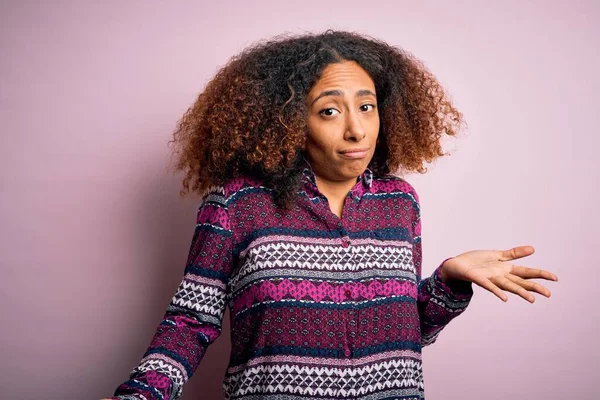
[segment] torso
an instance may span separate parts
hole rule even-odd
[[[331,210],[341,207],[339,202],[331,206],[316,189],[302,192],[295,209],[286,213],[275,207],[268,189],[249,186],[228,194],[229,215],[233,217],[232,225],[236,265],[230,280],[230,296],[232,352],[224,383],[226,398],[272,399],[333,398],[375,399],[397,397],[408,399],[422,399],[421,339],[417,306],[417,277],[413,257],[413,222],[416,218],[418,206],[411,195],[412,186],[397,178],[375,181],[368,190],[360,182],[343,200],[339,216]]]

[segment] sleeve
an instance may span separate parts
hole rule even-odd
[[[428,278],[421,279],[422,267],[422,251],[420,205],[418,196],[413,188],[412,193],[416,207],[415,217],[413,221],[413,258],[418,282],[417,305],[420,319],[421,337],[421,345],[425,346],[434,343],[442,330],[450,321],[460,315],[467,307],[473,295],[472,283],[467,281],[460,281],[444,282],[441,277],[441,267],[446,260],[440,264]]]
[[[119,386],[111,399],[128,400],[170,400],[179,398],[182,393],[182,387],[195,371],[209,346],[220,335],[223,315],[227,304],[228,288],[228,280],[232,265],[232,233],[226,204],[222,193],[214,193],[206,195],[197,215],[197,223],[192,240],[183,278],[139,365],[132,370],[128,380]]]

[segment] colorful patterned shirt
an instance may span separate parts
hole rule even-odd
[[[224,310],[229,306],[231,322],[231,354],[223,382],[224,398],[229,399],[259,400],[354,399],[424,399],[421,348],[434,342],[444,326],[465,310],[473,294],[471,282],[462,281],[442,282],[440,265],[429,278],[421,279],[421,223],[418,195],[410,184],[398,177],[374,177],[370,170],[365,171],[345,199],[341,219],[331,212],[326,197],[318,191],[313,172],[306,168],[296,206],[290,212],[276,207],[270,190],[251,177],[235,179],[206,193],[199,208],[196,227],[182,281],[140,364],[132,371],[129,380],[117,387],[114,399],[177,399],[181,394],[184,383],[191,377],[209,346],[220,334]]]

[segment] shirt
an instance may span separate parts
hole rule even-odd
[[[422,250],[420,208],[416,191],[407,181],[395,176],[376,177],[367,168],[345,199],[341,218],[331,212],[327,198],[318,190],[313,172],[308,167],[304,171],[296,205],[289,211],[276,206],[270,189],[251,177],[238,178],[207,191],[199,207],[196,226],[182,280],[143,358],[127,380],[117,388],[114,399],[175,399],[181,396],[183,384],[191,377],[209,346],[220,334],[224,310],[229,306],[231,322],[231,354],[222,385],[225,399],[266,400],[347,399],[425,399],[421,351],[423,346],[433,343],[446,325],[465,310],[473,294],[471,282],[464,281],[444,282],[441,278],[441,263],[429,278],[421,279]]]

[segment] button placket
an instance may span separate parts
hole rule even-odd
[[[352,291],[350,289],[346,289],[344,293],[345,293],[346,300],[347,299],[351,299],[352,295]]]
[[[355,341],[354,338],[356,334],[356,322],[355,313],[356,305],[355,303],[358,298],[357,287],[357,283],[355,279],[354,273],[357,269],[356,261],[359,249],[357,246],[352,246],[350,238],[347,234],[344,238],[348,246],[347,250],[350,262],[349,261],[348,270],[352,275],[352,279],[347,283],[346,292],[346,296],[349,301],[346,316],[346,342],[350,351],[350,356],[353,350]],[[352,213],[348,214],[348,218],[352,220],[356,214],[354,207],[351,207]]]
[[[349,348],[354,348],[354,340],[356,327],[355,310],[355,299],[357,295],[355,285],[356,284],[352,283],[350,288],[346,289],[347,296],[349,303],[348,305],[346,325],[346,341]]]
[[[352,282],[345,282],[341,288],[341,301],[343,305],[343,309],[341,313],[341,322],[343,334],[343,356],[350,359],[352,352],[350,341],[349,323],[350,324],[349,314],[352,303],[353,291]],[[354,269],[353,267],[352,258],[353,248],[350,247],[351,241],[347,231],[344,226],[343,221],[350,219],[352,221],[352,211],[351,207],[348,207],[348,200],[350,200],[350,195],[345,203],[343,215],[342,219],[338,221],[338,231],[340,235],[340,244],[343,249],[341,252],[345,260],[345,271],[350,272]]]
[[[341,243],[342,247],[347,248],[349,247],[351,243],[350,238],[346,235],[341,238]]]
[[[343,318],[342,325],[343,323],[344,357],[351,357],[352,353],[351,344],[351,334],[352,336],[350,325],[352,325],[353,303],[353,287],[351,282],[346,282],[343,287],[343,302],[345,305],[343,314]]]

